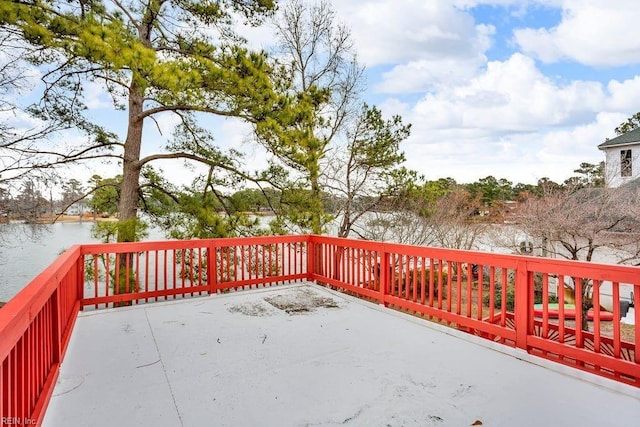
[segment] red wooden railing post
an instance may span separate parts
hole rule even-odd
[[[60,284],[52,296],[53,303],[51,313],[51,320],[52,332],[51,330],[52,341],[53,363],[60,363],[62,360],[62,341],[61,318],[62,311],[60,305],[61,305]]]
[[[207,278],[209,287],[208,294],[215,294],[217,291],[217,280],[218,274],[217,267],[218,269],[217,256],[217,246],[215,240],[211,239],[208,246],[207,267]]]
[[[389,284],[390,276],[389,278],[390,262],[389,263],[390,254],[384,250],[381,254],[381,257],[379,267],[380,269],[378,273],[379,278],[380,302],[381,305],[387,306],[386,297],[387,291]]]
[[[80,310],[84,310],[84,302],[83,304],[84,296],[84,278],[85,274],[84,270],[85,262],[85,256],[80,252],[78,259],[76,267],[77,267],[77,272],[78,276],[77,279],[76,296],[77,300],[80,304],[79,305]]]
[[[532,283],[532,274],[529,274],[526,262],[518,261],[516,269],[515,298],[514,317],[515,317],[516,347],[527,350],[527,337],[530,332],[529,329],[530,321],[529,317],[531,314],[530,305],[529,290]]]
[[[306,266],[307,280],[313,280],[313,276],[315,272],[315,250],[314,235],[307,235],[306,238],[307,249]]]

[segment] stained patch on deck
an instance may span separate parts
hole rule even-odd
[[[283,311],[290,315],[308,313],[313,312],[320,308],[340,308],[339,302],[331,298],[317,293],[310,289],[298,289],[290,289],[256,301],[248,301],[232,305],[226,309],[230,312],[243,314],[249,316],[261,317],[272,316]]]
[[[234,305],[228,308],[229,312],[243,314],[248,316],[263,317],[270,316],[276,313],[273,307],[263,301],[252,301]]]
[[[291,315],[296,314],[301,314],[313,312],[320,308],[340,308],[339,302],[329,297],[322,296],[309,289],[296,289],[288,292],[264,298],[264,300],[274,307]]]

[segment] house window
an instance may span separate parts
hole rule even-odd
[[[620,154],[621,174],[622,177],[628,177],[632,176],[632,150],[621,150]]]

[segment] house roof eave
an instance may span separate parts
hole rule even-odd
[[[640,144],[640,127],[633,130],[609,140],[608,140],[597,146],[600,150],[610,147],[616,147],[636,144]]]
[[[613,149],[622,148],[630,146],[633,146],[640,145],[640,141],[635,141],[637,142],[620,143],[608,145],[605,145],[606,143],[601,144],[597,146],[598,149],[604,151],[608,149]]]

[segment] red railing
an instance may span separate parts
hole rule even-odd
[[[56,381],[58,370],[79,310],[127,305],[310,280],[498,342],[552,360],[640,387],[640,268],[411,246],[317,236],[277,236],[269,237],[85,245],[72,247],[0,310],[0,416],[14,424],[40,422]],[[580,308],[582,295],[593,295],[593,320],[588,322],[589,331],[581,330],[583,312],[576,309],[573,317],[564,309],[567,296],[561,290],[568,285],[575,287],[575,306]],[[622,325],[620,321],[621,292],[630,297],[632,289],[635,308],[635,326]],[[559,288],[557,318],[552,317],[553,308],[550,302],[555,288]],[[613,320],[604,322],[602,304],[612,306]],[[582,292],[586,286],[593,292]]]
[[[412,313],[548,359],[640,387],[640,268],[480,252],[441,249],[313,236],[308,247],[313,261],[311,279],[394,308]],[[587,331],[582,329],[583,313],[581,309],[567,310],[564,288],[573,289],[574,307],[582,307],[583,296],[593,297],[593,309],[587,315]],[[621,324],[620,305],[622,291],[626,291],[626,300],[632,299],[635,309],[635,325]],[[550,302],[557,288],[557,309]],[[600,305],[606,305],[612,313],[606,313]],[[608,315],[611,321],[603,320]]]
[[[306,250],[309,236],[269,236],[254,238],[240,238],[155,242],[124,243],[115,245],[96,244],[92,245],[83,245],[81,250],[85,260],[85,279],[82,303],[83,307],[102,307],[171,299],[181,297],[208,294],[307,279],[307,268]]]
[[[67,251],[55,261],[0,310],[0,420],[2,425],[20,425],[40,423],[57,379],[59,366],[67,346],[80,305],[82,295],[78,293],[78,284],[81,280],[82,262],[80,247],[76,246]]]

